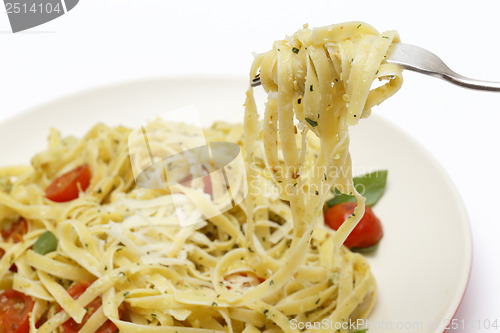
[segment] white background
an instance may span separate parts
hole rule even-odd
[[[452,69],[464,75],[483,79],[500,81],[500,27],[498,23],[500,5],[495,1],[456,2],[432,1],[405,2],[401,1],[292,1],[241,1],[95,0],[81,0],[77,7],[64,16],[46,24],[21,33],[12,34],[6,13],[0,11],[0,120],[43,102],[87,88],[139,78],[188,74],[214,74],[247,75],[253,52],[267,51],[274,41],[294,32],[307,22],[313,27],[354,20],[366,21],[381,31],[396,29],[403,41],[424,47],[439,55]],[[458,188],[470,217],[473,241],[473,266],[468,288],[456,318],[476,327],[467,332],[498,331],[477,326],[479,321],[500,319],[500,221],[497,211],[499,190],[500,94],[466,90],[437,79],[406,71],[404,87],[390,100],[374,111],[392,122],[415,138],[433,154],[447,171]]]

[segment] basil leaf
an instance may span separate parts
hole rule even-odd
[[[366,200],[365,204],[368,206],[374,206],[382,196],[384,192],[386,187],[387,178],[388,170],[380,170],[365,175],[353,178],[354,185],[360,194],[364,196]],[[327,202],[328,207],[341,203],[346,202],[357,202],[356,198],[352,195],[347,195],[340,193],[335,187],[334,192],[335,196]]]
[[[352,195],[347,195],[340,193],[335,187],[334,194],[335,192],[335,196],[327,202],[327,206],[330,207],[331,207],[338,204],[346,202],[355,202],[357,201],[355,197]]]
[[[367,329],[359,329],[357,330],[349,332],[351,333],[365,333],[369,330]]]
[[[378,248],[380,241],[379,239],[376,244],[363,248],[354,248],[356,247],[349,249],[353,252],[364,253],[369,253],[374,251]]]
[[[55,251],[57,248],[58,241],[56,237],[52,232],[48,231],[46,231],[46,232],[42,234],[34,244],[33,246],[33,250],[38,253],[44,255],[51,252]]]

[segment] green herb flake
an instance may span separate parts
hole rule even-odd
[[[42,255],[55,251],[57,249],[58,241],[55,235],[50,231],[46,231],[40,236],[34,244],[33,246],[33,250],[38,253]]]
[[[212,302],[211,306],[218,306],[218,305],[215,301],[213,302]]]
[[[292,50],[293,53],[297,54],[299,51],[299,49],[295,47],[293,47]]]
[[[311,93],[313,90],[313,86],[311,83],[310,88],[309,86]]]
[[[309,118],[305,118],[306,121],[313,127],[314,127],[318,126],[318,122],[313,120]]]
[[[321,298],[318,298],[315,303],[316,306],[319,302],[321,300],[319,299]]]
[[[362,25],[363,24],[359,24],[357,27],[358,30]]]
[[[275,285],[274,284],[274,280],[271,280],[269,284],[271,286]]]
[[[124,291],[123,296],[126,298],[129,294],[128,290],[127,292],[125,292]]]

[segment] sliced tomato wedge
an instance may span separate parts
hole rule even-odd
[[[0,233],[5,242],[12,241],[15,243],[21,242],[24,236],[28,230],[28,225],[27,221],[23,218],[22,218],[17,221],[12,223],[9,228],[0,230]],[[15,264],[11,264],[10,271],[17,272],[17,267]],[[6,252],[0,248],[0,257],[1,259]]]
[[[102,303],[101,297],[97,297],[86,306],[87,311],[82,321],[82,323],[78,324],[72,318],[63,323],[61,327],[63,333],[76,333],[80,331],[80,330],[92,315],[101,307]],[[67,290],[68,294],[74,299],[79,298],[83,293],[94,281],[87,281],[74,284]],[[118,329],[111,320],[107,320],[95,333],[113,333],[118,332]]]
[[[111,320],[107,320],[96,332],[97,333],[115,333],[119,332],[118,328],[116,326]]]
[[[79,192],[79,186],[83,192],[87,189],[90,183],[91,175],[88,164],[84,164],[56,178],[45,190],[46,197],[50,200],[57,202],[66,202],[78,198]]]
[[[5,333],[29,333],[29,315],[33,308],[34,302],[32,298],[22,293],[12,289],[8,289],[0,293],[0,332]]]
[[[28,225],[26,219],[22,218],[17,221],[12,223],[8,229],[2,229],[0,232],[2,236],[5,241],[11,240],[15,243],[21,242],[23,238],[23,236],[27,233],[28,229]]]
[[[202,176],[201,176],[203,183],[204,187],[203,189],[204,193],[208,194],[212,196],[213,192],[211,179],[207,169],[203,167],[203,170],[207,173]],[[189,174],[181,180],[180,179],[179,183],[185,186],[190,187],[192,186],[193,174]]]
[[[358,224],[344,242],[344,245],[353,250],[362,251],[362,249],[368,250],[375,246],[383,236],[383,229],[380,221],[369,206],[366,206],[364,215]],[[328,209],[325,214],[325,223],[333,229],[337,231],[347,218],[352,215],[357,205],[355,202],[345,202],[333,206]]]

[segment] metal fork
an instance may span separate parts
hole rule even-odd
[[[488,91],[495,91],[500,92],[500,82],[485,81],[473,79],[460,75],[449,68],[438,56],[427,50],[417,46],[401,43],[395,43],[388,58],[386,58],[386,62],[396,64],[406,69],[442,79],[459,86],[472,89]],[[261,85],[259,74],[252,80],[251,85],[254,87]]]

